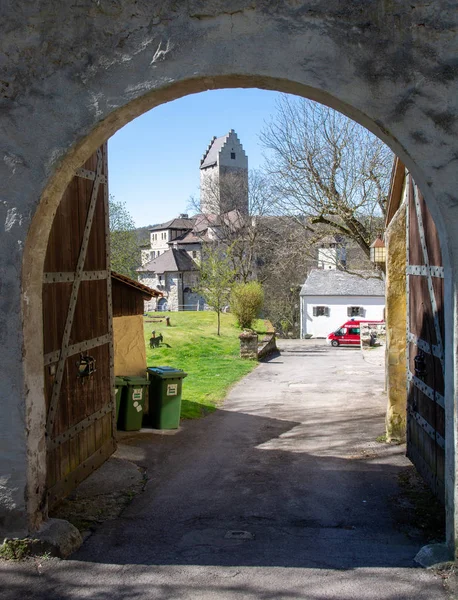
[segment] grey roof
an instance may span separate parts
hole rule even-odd
[[[216,164],[218,155],[221,150],[226,142],[227,139],[231,132],[223,136],[219,137],[214,137],[202,159],[200,167],[201,169],[212,166]]]
[[[171,220],[165,223],[157,225],[149,229],[149,231],[152,231],[168,229],[192,229],[194,224],[194,219],[186,218],[182,218],[178,217]]]
[[[208,236],[205,234],[199,236],[193,231],[188,231],[168,242],[168,245],[173,245],[177,243],[182,244],[193,244],[200,243],[205,240],[208,240]]]
[[[385,292],[385,288],[384,281],[379,278],[377,273],[369,271],[355,271],[351,273],[336,269],[312,269],[301,289],[300,296],[339,296],[343,295],[350,296],[384,296]]]
[[[197,270],[198,268],[196,264],[189,256],[185,250],[179,249],[171,248],[137,270],[139,272],[153,272],[158,273],[188,271]]]

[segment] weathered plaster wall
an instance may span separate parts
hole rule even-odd
[[[406,213],[405,204],[402,204],[387,228],[385,235],[385,243],[387,250],[386,277],[386,370],[388,403],[386,418],[386,433],[388,441],[405,441],[406,433],[407,374],[406,367],[406,277],[405,273],[406,263]]]
[[[143,315],[132,315],[134,316],[117,317],[113,319],[114,362],[114,374],[118,376],[144,376],[146,368],[146,350],[144,336]]]
[[[0,3],[0,103],[1,107],[0,170],[0,221],[3,225],[0,237],[0,358],[2,370],[0,473],[0,525],[4,531],[24,531],[39,524],[41,494],[45,473],[43,423],[45,416],[42,388],[41,278],[47,240],[56,206],[75,169],[104,141],[127,122],[154,106],[190,93],[221,87],[258,87],[300,94],[333,106],[371,129],[394,149],[420,186],[438,227],[447,271],[445,296],[449,335],[446,344],[446,397],[455,400],[456,344],[455,294],[458,277],[458,34],[458,12],[453,1],[407,3],[401,0],[344,3],[340,0],[190,0],[180,3],[173,0],[98,0],[84,0],[71,4],[57,0],[41,0],[37,2]],[[456,513],[455,456],[455,414],[453,401],[447,408],[447,506],[449,541],[454,542]]]

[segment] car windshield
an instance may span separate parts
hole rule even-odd
[[[346,329],[344,328],[340,328],[333,333],[336,335],[344,335],[346,331]]]

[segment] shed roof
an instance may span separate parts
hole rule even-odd
[[[401,204],[402,200],[403,183],[404,183],[406,169],[401,160],[396,156],[393,163],[387,207],[385,227],[387,228]]]
[[[384,280],[380,279],[376,272],[368,271],[355,271],[351,273],[336,269],[312,269],[301,289],[300,296],[384,296],[385,292]]]
[[[155,289],[149,287],[141,283],[126,276],[113,271],[111,271],[111,276],[112,280],[115,280],[126,286],[132,288],[139,293],[146,299],[149,300],[153,297],[163,296],[163,293]]]
[[[172,272],[190,271],[198,269],[197,264],[191,259],[186,251],[182,249],[171,248],[137,270],[139,272],[153,272],[157,273]]]

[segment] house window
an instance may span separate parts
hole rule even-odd
[[[152,258],[155,258],[156,254],[155,251],[152,251]]]
[[[196,258],[197,256],[197,251],[193,250],[195,251],[192,251],[192,258]]]
[[[317,306],[313,307],[313,316],[329,316],[329,307],[325,306]]]
[[[349,306],[347,309],[347,315],[350,317],[364,316],[364,308],[360,306]]]
[[[231,159],[235,160],[236,156],[235,152],[231,152]]]

